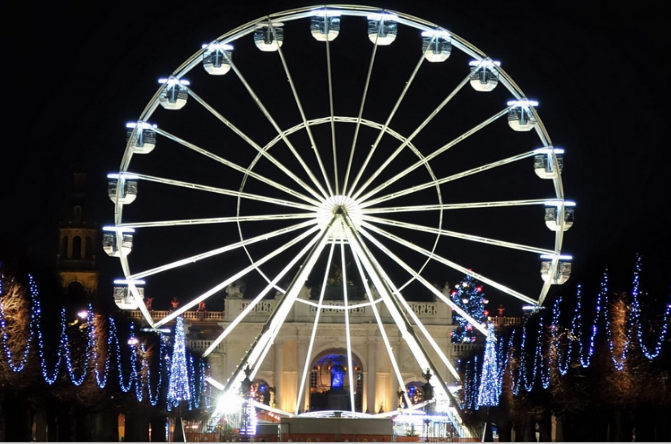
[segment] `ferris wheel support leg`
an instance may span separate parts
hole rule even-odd
[[[225,386],[225,392],[229,393],[238,389],[245,376],[243,372],[247,366],[254,368],[254,375],[260,366],[256,364],[262,354],[266,355],[263,350],[273,342],[293,305],[304,283],[329,239],[329,235],[335,219],[334,217],[326,227],[322,229],[320,238],[312,248],[300,269],[288,287],[286,292],[282,297],[251,346]]]
[[[230,333],[256,306],[268,293],[271,289],[275,288],[278,281],[283,278],[290,269],[294,267],[297,262],[301,259],[316,242],[319,236],[317,235],[285,266],[282,270],[242,311],[224,330],[203,353],[203,357],[207,357]]]
[[[354,414],[356,410],[354,393],[355,389],[354,382],[354,368],[352,362],[351,340],[349,316],[348,302],[347,285],[346,265],[345,256],[344,240],[340,239],[341,259],[342,278],[343,292],[344,309],[345,323],[346,348],[347,358],[347,364],[349,369],[348,374],[349,384],[350,404],[350,409]]]
[[[395,373],[400,387],[405,391],[404,382],[399,366],[393,353],[391,345],[380,317],[379,312],[376,306],[373,302],[373,297],[367,280],[364,275],[361,264],[361,260],[353,247],[352,250],[357,268],[361,277],[363,283],[368,297],[371,302],[371,307],[386,348]],[[408,407],[412,406],[411,400],[409,398],[408,394],[404,392],[404,397]],[[375,371],[375,369],[369,369],[369,373]]]
[[[419,340],[411,324],[400,308],[395,300],[391,296],[392,291],[386,280],[382,277],[386,274],[377,263],[373,264],[374,259],[366,247],[359,235],[354,228],[352,221],[346,215],[346,227],[350,243],[354,250],[361,260],[362,264],[368,273],[379,292],[388,310],[401,332],[402,336],[422,370],[431,370],[439,383],[437,390],[438,398],[449,399],[456,409],[459,410],[459,406],[456,400],[450,392],[442,376]]]
[[[424,278],[420,275],[397,256],[390,251],[369,233],[365,230],[361,229],[361,233],[374,244],[413,276],[437,297],[466,319],[467,321],[485,335],[488,331],[485,326],[480,324],[461,308],[435,288]]]
[[[306,355],[306,359],[300,385],[298,389],[298,394],[296,403],[295,414],[299,413],[307,376],[309,369],[312,351],[322,308],[322,304],[324,296],[330,268],[332,261],[335,243],[332,243],[330,250],[320,293],[318,306]]]

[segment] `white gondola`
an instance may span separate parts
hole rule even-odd
[[[555,179],[563,170],[563,165],[564,163],[563,158],[564,150],[560,148],[546,147],[535,150],[534,163],[534,171],[541,179]],[[557,160],[556,165],[553,159],[553,153]]]
[[[324,42],[325,41],[332,41],[339,35],[340,29],[341,12],[337,11],[325,9],[314,11],[314,14],[311,18],[310,28],[312,36],[318,41]]]
[[[558,264],[555,273],[551,276],[550,272],[552,267],[552,260],[556,256],[546,255],[541,255],[541,259],[546,259],[541,262],[541,274],[543,281],[547,282],[548,280],[555,285],[561,285],[567,282],[571,274],[571,262],[572,256],[565,255],[563,256],[558,256]]]
[[[130,122],[126,124],[127,131],[126,138],[127,143],[132,140],[132,146],[133,153],[142,154],[148,154],[156,147],[156,133],[152,130],[158,126],[152,125],[145,122]]]
[[[495,89],[499,82],[499,72],[497,68],[500,66],[500,62],[487,59],[480,61],[475,60],[468,63],[471,68],[470,84],[477,92],[489,92]]]
[[[107,227],[103,227],[103,249],[109,256],[116,257],[120,257],[122,252],[125,256],[131,253],[133,244],[133,229],[125,228]],[[121,244],[121,248],[119,248],[117,241],[117,232],[119,232],[122,239]]]
[[[278,50],[283,44],[283,36],[284,32],[283,27],[283,23],[277,22],[272,22],[272,28],[266,25],[261,25],[256,28],[253,35],[255,44],[261,51],[268,52],[273,52]]]
[[[123,279],[116,279],[114,282],[114,286],[113,295],[115,304],[122,310],[137,310],[139,306],[135,298],[128,287],[128,281]],[[133,282],[140,296],[144,299],[144,288],[140,286],[145,284],[145,280],[134,280]]]
[[[186,80],[171,77],[167,79],[163,78],[159,79],[159,83],[166,85],[159,96],[159,102],[165,109],[172,110],[178,110],[184,107],[187,101],[188,95],[186,87],[191,83]]]
[[[398,18],[395,14],[381,13],[371,14],[367,16],[368,24],[368,36],[370,41],[381,46],[387,46],[394,42],[398,33]]]
[[[546,226],[553,231],[559,231],[561,226],[560,214],[561,214],[560,208],[563,206],[564,210],[564,226],[563,231],[567,231],[573,224],[575,211],[575,202],[566,201],[562,203],[547,203],[546,205],[544,218]]]
[[[534,107],[538,106],[538,102],[525,99],[517,100],[509,101],[507,104],[510,108],[508,112],[508,123],[511,128],[516,131],[530,131],[535,127],[536,121],[531,109]]]
[[[431,62],[442,62],[448,59],[451,53],[452,46],[450,34],[446,31],[441,31],[435,30],[433,31],[426,31],[422,32],[422,50],[426,59]]]
[[[122,175],[120,179],[120,174],[109,174],[107,179],[111,179],[108,183],[108,195],[111,201],[115,203],[117,202],[117,187],[120,192],[118,198],[118,202],[121,204],[130,204],[136,199],[138,182],[131,176],[125,175],[127,176]]]
[[[215,43],[205,44],[201,47],[206,50],[203,53],[203,66],[206,72],[212,75],[223,75],[229,72],[231,68],[230,62],[232,57],[233,45],[223,44],[219,42],[213,42]]]

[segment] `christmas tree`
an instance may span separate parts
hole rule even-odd
[[[477,399],[478,406],[494,406],[498,405],[501,381],[499,379],[497,363],[496,343],[493,326],[491,323],[488,328],[489,332],[486,342],[479,387]]]
[[[488,314],[485,310],[485,305],[488,301],[485,298],[485,294],[481,285],[470,275],[466,275],[450,294],[453,301],[474,319],[480,323],[485,322]],[[452,343],[471,342],[476,342],[476,331],[470,323],[462,316],[453,311],[453,324],[459,325],[451,334]]]
[[[189,400],[191,396],[189,384],[189,378],[185,346],[185,338],[183,317],[176,317],[174,332],[174,342],[170,366],[169,381],[167,397],[167,402],[177,407],[181,401]]]

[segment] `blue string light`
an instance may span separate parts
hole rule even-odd
[[[168,403],[177,407],[181,401],[188,400],[192,397],[189,385],[188,366],[186,358],[185,346],[184,322],[182,316],[176,318],[176,322],[174,330],[174,342],[170,368],[167,398]]]
[[[668,303],[665,310],[663,323],[659,338],[654,348],[654,352],[649,350],[643,338],[642,323],[640,318],[641,312],[640,299],[639,301],[640,291],[640,274],[642,267],[642,257],[638,254],[635,268],[632,293],[632,304],[631,311],[632,321],[636,328],[638,343],[643,354],[648,360],[652,360],[658,357],[660,353],[668,330],[671,313],[671,303]]]

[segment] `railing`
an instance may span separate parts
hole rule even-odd
[[[213,340],[203,340],[197,339],[199,340],[186,340],[185,343],[188,348],[194,351],[202,352],[206,350],[213,342]],[[217,345],[213,351],[215,353],[223,353],[223,341]]]
[[[462,356],[473,353],[481,348],[482,346],[481,344],[473,343],[456,343],[452,345],[452,356]]]
[[[224,311],[187,311],[182,314],[182,316],[185,320],[204,321],[214,321],[219,322],[224,320]],[[172,312],[167,310],[153,310],[149,312],[154,320],[159,320],[168,316]],[[131,317],[142,320],[143,316],[140,310],[131,310],[129,313]]]
[[[328,306],[339,307],[344,307],[344,303],[328,303],[326,304],[322,304],[322,314],[344,314],[344,309],[340,308],[328,308]],[[366,314],[366,306],[360,306],[350,309],[349,310],[349,314]],[[314,306],[310,306],[310,310],[312,313],[316,313],[318,308]]]
[[[275,301],[260,301],[253,307],[251,311],[255,313],[273,313],[275,306]],[[243,302],[240,307],[241,307],[240,311],[243,311],[246,307],[250,305],[251,301],[249,302]]]
[[[416,315],[437,315],[438,311],[435,303],[429,302],[407,302]]]
[[[495,327],[501,328],[502,327],[517,326],[522,324],[522,317],[503,317],[494,317],[490,318],[491,322],[493,323]]]

